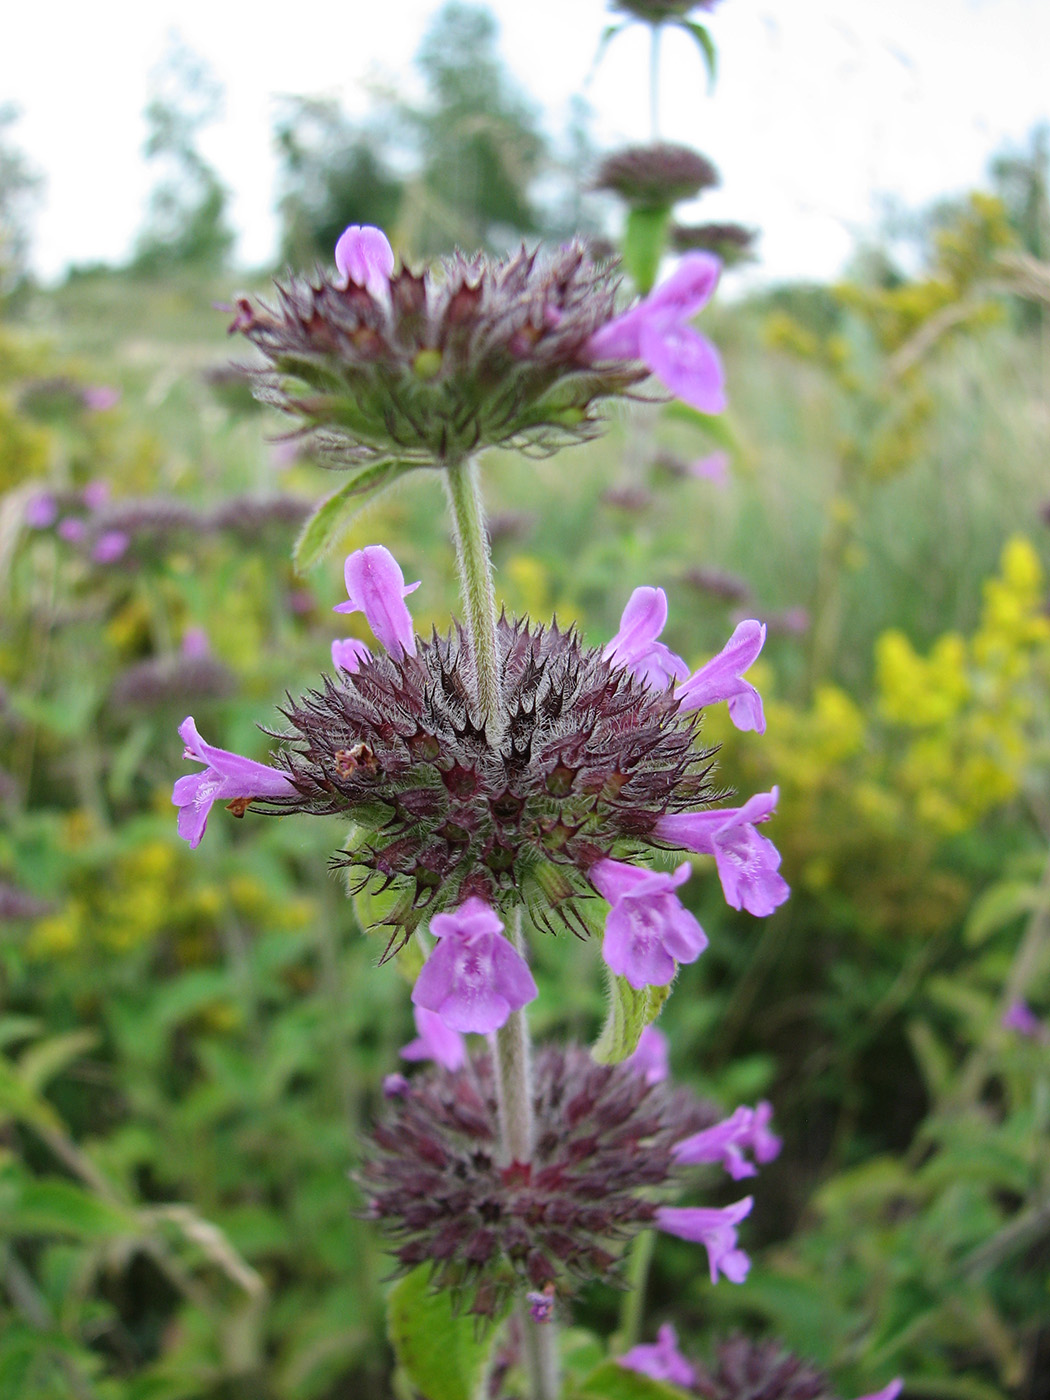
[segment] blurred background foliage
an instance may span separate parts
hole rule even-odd
[[[695,663],[714,652],[741,615],[767,619],[771,635],[755,677],[767,697],[768,735],[742,743],[718,714],[705,721],[726,781],[743,793],[780,784],[774,828],[794,897],[761,924],[728,910],[705,862],[687,891],[712,945],[682,976],[663,1016],[677,1076],[727,1104],[770,1096],[786,1151],[761,1177],[747,1243],[757,1258],[746,1286],[711,1288],[692,1248],[662,1241],[652,1275],[647,1332],[670,1316],[686,1339],[735,1328],[771,1332],[827,1367],[847,1396],[900,1372],[913,1396],[1050,1397],[1050,1033],[1023,1035],[1002,1020],[1019,999],[1050,1016],[1050,716],[1046,445],[1050,414],[1046,135],[995,163],[987,191],[888,228],[840,286],[784,286],[711,307],[704,326],[724,351],[732,406],[724,428],[654,406],[615,420],[605,441],[538,464],[495,453],[485,464],[498,583],[511,610],[575,620],[595,645],[612,633],[631,587],[659,583],[670,595],[669,645]],[[217,301],[229,298],[227,194],[198,151],[221,94],[193,56],[178,50],[156,80],[147,153],[164,171],[132,266],[81,270],[55,289],[34,288],[25,270],[33,174],[19,155],[10,113],[0,123],[0,775],[0,1397],[147,1400],[386,1400],[391,1366],[383,1337],[384,1262],[349,1181],[362,1131],[411,1031],[405,973],[386,965],[325,862],[344,835],[337,824],[215,815],[199,852],[177,841],[169,790],[183,768],[175,725],[191,712],[209,740],[262,759],[279,703],[327,669],[342,588],[337,560],[303,580],[288,563],[295,532],[327,480],[231,373]],[[589,196],[585,111],[560,158],[500,63],[492,19],[457,3],[442,10],[419,50],[420,100],[382,93],[364,124],[317,96],[287,97],[277,123],[285,261],[309,268],[348,222],[382,223],[410,256],[609,226],[608,206]],[[347,535],[347,548],[386,540],[422,588],[413,601],[418,630],[443,625],[457,598],[438,485],[419,474]],[[596,948],[564,939],[536,946],[538,1035],[593,1037],[603,1015]],[[617,1295],[596,1287],[579,1318],[614,1326]]]

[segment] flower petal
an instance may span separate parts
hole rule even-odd
[[[686,403],[704,413],[715,414],[723,412],[726,406],[723,371],[719,354],[711,343],[688,325],[649,319],[642,326],[639,337],[641,358],[651,371],[674,394]]]
[[[402,651],[410,655],[415,654],[415,639],[411,615],[403,599],[420,584],[405,585],[402,570],[392,554],[383,545],[373,545],[354,552],[345,560],[344,573],[348,602],[336,606],[336,612],[363,611],[374,634],[387,651],[395,655]]]
[[[335,263],[341,274],[356,285],[366,287],[373,296],[381,296],[387,291],[394,266],[394,254],[386,235],[375,226],[350,225],[343,233],[335,245]]]

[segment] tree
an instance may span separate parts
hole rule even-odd
[[[0,106],[0,301],[5,300],[22,287],[26,282],[29,241],[29,223],[32,205],[38,195],[41,178],[32,168],[22,152],[7,139],[6,132],[18,120],[18,109],[9,103]]]
[[[206,63],[175,36],[152,79],[153,94],[144,112],[149,132],[144,149],[146,158],[159,164],[162,175],[151,196],[147,223],[138,243],[133,265],[140,271],[154,272],[166,266],[190,266],[210,271],[223,266],[234,240],[225,215],[229,195],[219,176],[198,150],[199,133],[222,114],[223,90]]]

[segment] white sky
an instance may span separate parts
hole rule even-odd
[[[733,218],[762,228],[763,277],[829,277],[838,273],[858,234],[871,227],[881,195],[915,206],[981,184],[989,156],[1007,142],[1019,147],[1037,122],[1050,120],[1050,0],[724,0],[707,19],[718,44],[722,76],[709,98],[698,52],[686,37],[671,31],[663,43],[662,134],[698,146],[720,167],[724,185],[697,206],[701,219]],[[272,257],[275,241],[271,131],[276,93],[337,95],[351,111],[364,112],[370,81],[404,83],[435,0],[315,0],[300,6],[230,0],[67,0],[13,0],[4,20],[0,64],[0,101],[14,101],[23,111],[13,137],[47,178],[46,196],[35,223],[34,262],[41,275],[54,277],[70,263],[123,258],[142,222],[151,176],[141,157],[148,78],[172,29],[209,62],[226,87],[226,119],[201,144],[233,192],[241,261],[260,264]],[[570,96],[581,91],[608,16],[603,0],[492,0],[508,65],[561,130]],[[635,25],[612,42],[588,91],[603,146],[648,139],[647,32]]]

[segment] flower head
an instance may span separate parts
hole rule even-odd
[[[501,1028],[511,1013],[537,997],[537,987],[523,958],[502,934],[503,925],[494,911],[479,898],[472,897],[453,913],[436,915],[430,922],[430,931],[439,941],[425,963],[411,995],[415,1005],[436,1013],[448,1028],[461,1032],[487,1033]]]
[[[596,366],[616,360],[640,360],[672,393],[700,411],[711,414],[723,412],[725,405],[722,365],[715,347],[688,324],[707,302],[716,286],[720,269],[718,260],[703,252],[686,255],[670,278],[635,306],[593,333],[587,348]]]
[[[348,601],[335,606],[334,611],[344,613],[363,612],[377,638],[391,654],[401,651],[411,654],[415,648],[414,633],[411,615],[403,599],[420,586],[418,582],[405,586],[403,572],[391,553],[383,545],[373,545],[352,553],[345,561],[344,572]]]
[[[1031,1039],[1044,1040],[1050,1039],[1050,1031],[1023,1000],[1015,999],[1003,1014],[1001,1021],[1003,1027]]]
[[[182,777],[174,785],[172,801],[178,808],[178,834],[195,849],[202,839],[211,807],[216,800],[234,800],[246,806],[255,799],[282,797],[294,794],[295,787],[287,775],[266,765],[208,744],[199,736],[193,718],[189,717],[179,726],[179,733],[185,744],[185,756],[206,765],[203,772]]]
[[[418,272],[396,264],[381,230],[352,226],[338,241],[335,268],[312,282],[298,277],[278,285],[274,306],[239,299],[231,331],[243,333],[263,355],[267,367],[251,374],[254,393],[298,420],[334,464],[351,467],[397,461],[399,471],[456,461],[488,446],[517,447],[543,453],[596,436],[601,429],[600,402],[624,394],[646,376],[637,354],[608,356],[596,367],[588,348],[592,335],[616,316],[617,266],[594,261],[580,241],[546,253],[524,251],[507,259],[455,253]]]
[[[49,529],[55,522],[58,515],[58,504],[53,494],[46,492],[31,497],[26,504],[25,511],[25,522],[28,527],[38,530]]]
[[[636,988],[667,985],[673,980],[678,963],[691,963],[706,949],[708,939],[694,916],[682,906],[673,892],[691,873],[687,862],[671,874],[639,868],[606,858],[590,869],[590,880],[612,907],[607,919],[602,954],[609,968]]]
[[[696,196],[702,190],[719,184],[718,172],[707,158],[685,145],[662,142],[644,146],[628,147],[606,156],[598,168],[593,183],[593,189],[613,191],[634,207],[653,208],[667,206]]]
[[[735,223],[722,222],[693,225],[672,224],[669,230],[670,245],[676,252],[707,251],[718,258],[725,268],[752,259],[757,232]]]
[[[755,1341],[739,1334],[718,1343],[712,1363],[697,1362],[695,1391],[706,1400],[785,1400],[836,1400],[829,1378],[812,1365],[787,1351],[775,1340]]]
[[[747,1197],[724,1209],[700,1207],[661,1207],[657,1210],[656,1221],[658,1228],[691,1242],[703,1244],[708,1252],[711,1282],[717,1284],[719,1272],[733,1283],[743,1283],[750,1268],[750,1260],[744,1252],[738,1249],[736,1225],[750,1213],[753,1205],[753,1197]]]
[[[407,1090],[386,1105],[383,1119],[374,1130],[360,1178],[370,1215],[387,1239],[400,1271],[430,1261],[434,1287],[453,1289],[455,1300],[484,1315],[493,1315],[518,1281],[541,1295],[553,1283],[559,1297],[596,1277],[615,1279],[624,1244],[655,1222],[659,1201],[676,1199],[682,1183],[682,1169],[673,1161],[672,1144],[682,1131],[697,1130],[713,1120],[713,1110],[685,1090],[653,1084],[623,1065],[597,1065],[585,1048],[542,1049],[534,1066],[535,1149],[531,1163],[501,1163],[499,1117],[491,1057],[483,1052],[456,1073],[431,1065],[413,1077]]]
[[[677,1334],[673,1326],[668,1323],[659,1327],[657,1343],[637,1345],[617,1359],[619,1365],[661,1381],[667,1381],[679,1386],[691,1389],[696,1381],[696,1369],[679,1351]]]
[[[691,813],[670,814],[657,822],[653,835],[671,845],[698,853],[713,855],[728,905],[760,917],[768,915],[788,897],[789,888],[778,872],[781,858],[772,842],[758,834],[753,823],[767,820],[775,809],[779,791],[775,787],[769,792],[755,795],[739,808],[728,808]]]

